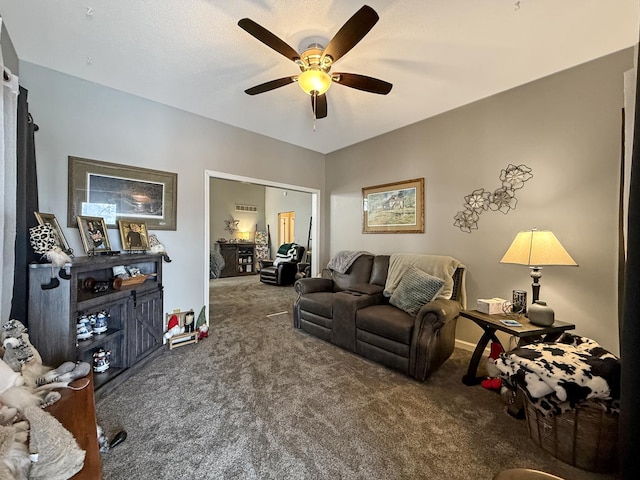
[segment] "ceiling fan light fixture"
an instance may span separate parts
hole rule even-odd
[[[298,77],[298,83],[304,92],[310,95],[314,92],[318,95],[324,94],[329,88],[331,84],[331,75],[320,69],[311,68],[301,73]]]

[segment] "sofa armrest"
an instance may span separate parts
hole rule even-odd
[[[259,259],[258,262],[261,269],[267,267],[272,266],[273,264],[273,260],[265,259]]]
[[[418,380],[423,381],[443,363],[448,359],[455,347],[455,332],[457,319],[461,310],[461,304],[456,300],[436,299],[423,306],[416,317],[411,344],[409,374]]]
[[[457,318],[459,316],[461,309],[461,305],[458,301],[443,299],[435,299],[421,307],[416,317],[416,326],[426,321],[431,324],[431,328],[435,330],[444,326],[447,322]]]
[[[331,279],[314,277],[312,278],[303,278],[299,279],[295,282],[294,287],[295,291],[300,295],[317,292],[331,292],[333,288],[333,282]]]

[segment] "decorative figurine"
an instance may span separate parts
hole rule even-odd
[[[78,318],[77,327],[77,336],[78,340],[83,340],[91,338],[93,336],[93,332],[90,320],[88,316],[83,315]]]
[[[105,311],[100,311],[95,317],[95,323],[93,327],[93,332],[96,334],[101,334],[107,331],[108,327],[107,326],[107,315]]]
[[[190,310],[189,312],[185,314],[184,323],[185,332],[188,333],[194,332],[195,326],[195,315],[193,310]]]
[[[94,352],[93,357],[93,368],[94,372],[100,373],[104,372],[109,369],[110,365],[110,359],[111,351],[106,351],[102,348],[100,348]]]

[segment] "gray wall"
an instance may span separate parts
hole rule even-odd
[[[267,213],[266,218],[267,223],[270,227],[272,243],[272,254],[275,255],[278,247],[278,213],[293,211],[295,212],[295,218],[294,241],[297,243],[306,247],[308,238],[309,228],[309,222],[311,215],[311,194],[303,192],[268,187],[265,193],[266,209]]]
[[[309,222],[312,206],[311,194],[292,190],[217,178],[210,178],[210,243],[213,247],[218,238],[238,238],[237,234],[232,237],[226,229],[226,221],[232,217],[239,222],[240,231],[249,231],[253,234],[256,228],[261,231],[266,231],[269,224],[272,238],[272,253],[275,254],[278,230],[278,213],[292,211],[296,214],[295,233],[295,241],[306,246],[307,242]],[[235,204],[246,204],[258,206],[258,213],[234,212]]]
[[[632,49],[600,59],[325,156],[26,63],[20,63],[21,84],[29,89],[31,111],[40,128],[36,138],[41,210],[66,218],[67,159],[69,155],[178,172],[178,231],[157,233],[175,261],[167,265],[165,310],[199,308],[203,302],[203,281],[206,277],[208,245],[204,245],[204,170],[211,170],[321,190],[321,265],[340,249],[365,249],[377,253],[424,252],[454,255],[468,266],[467,290],[471,304],[477,297],[510,296],[512,288],[531,290],[527,267],[497,263],[517,232],[534,227],[553,230],[581,266],[544,268],[541,295],[553,306],[559,319],[576,323],[578,333],[595,339],[614,352],[618,349],[616,289],[617,208],[623,90],[623,72],[633,67]],[[426,234],[361,234],[361,187],[425,176],[426,184]],[[528,164],[535,176],[518,193],[518,208],[506,215],[489,212],[480,215],[479,229],[467,235],[452,225],[454,215],[463,208],[464,196],[478,188],[495,189],[499,184],[499,172],[509,164]],[[466,320],[459,321],[458,338],[475,344],[481,331]],[[64,231],[76,251],[81,249],[77,230],[69,228]],[[109,231],[117,249],[117,231]]]
[[[209,245],[205,245],[205,190],[210,184],[204,170],[215,171],[322,190],[324,186],[324,156],[320,154],[137,97],[110,89],[26,62],[20,62],[20,83],[29,90],[30,109],[39,128],[36,138],[40,209],[54,214],[65,224],[67,205],[67,159],[69,155],[178,173],[178,231],[157,231],[158,238],[167,248],[173,262],[165,265],[165,310],[199,308],[209,300],[205,293],[207,286]],[[65,234],[75,251],[82,251],[78,230],[65,227]],[[114,248],[119,248],[118,230],[108,230]]]
[[[4,64],[7,68],[9,68],[14,75],[19,75],[19,61],[15,50],[6,28],[3,24],[1,27],[0,42],[1,47],[2,51],[2,56]],[[0,23],[3,21],[0,15]]]
[[[237,233],[233,235],[227,230],[225,220],[238,220],[238,232],[251,232],[250,240],[254,241],[254,234],[256,230],[266,230],[265,223],[265,190],[264,186],[216,178],[211,178],[210,183],[210,243],[213,247],[218,238],[230,239],[239,237]],[[235,204],[252,205],[257,207],[257,213],[235,211]]]
[[[556,310],[556,318],[577,324],[576,333],[595,339],[612,351],[618,351],[617,292],[617,208],[621,155],[621,110],[623,106],[623,72],[633,67],[633,50],[628,49],[469,105],[328,155],[326,159],[327,181],[324,207],[330,211],[329,239],[330,255],[344,249],[363,249],[378,253],[415,252],[452,255],[468,266],[467,291],[471,308],[477,298],[496,297],[510,298],[513,288],[531,291],[528,267],[514,265],[501,265],[499,261],[518,231],[535,227],[552,230],[577,262],[579,267],[545,267],[541,281],[541,298]],[[361,187],[423,177],[426,184],[426,232],[422,234],[361,234]],[[454,226],[454,215],[463,208],[464,196],[481,187],[491,191],[500,186],[499,173],[509,164],[524,164],[531,168],[534,176],[517,194],[517,208],[507,214],[486,212],[479,216],[478,230],[466,234]],[[468,320],[460,319],[457,330],[458,339],[475,343],[482,331]]]

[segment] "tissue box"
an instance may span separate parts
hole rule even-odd
[[[507,300],[501,298],[497,298],[485,299],[478,299],[476,308],[479,312],[487,314],[502,314],[504,305]]]

